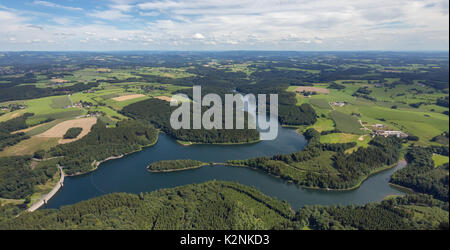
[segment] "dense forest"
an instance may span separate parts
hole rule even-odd
[[[398,197],[387,199],[379,203],[374,203],[361,206],[307,206],[299,210],[295,217],[294,221],[301,225],[308,225],[308,228],[315,230],[413,230],[448,229],[448,203],[444,203],[425,195],[408,195],[404,197]]]
[[[56,162],[54,161],[39,162],[33,169],[31,166],[31,157],[27,156],[15,156],[13,157],[4,157],[0,158],[0,198],[15,199],[23,199],[28,198],[33,193],[35,185],[44,184],[56,174],[57,170]]]
[[[187,159],[184,160],[169,160],[159,161],[151,164],[146,168],[151,172],[167,172],[171,171],[184,170],[188,169],[197,168],[208,164],[200,161]]]
[[[5,83],[0,84],[0,102],[19,100],[31,99],[44,97],[56,95],[65,95],[63,94],[78,92],[90,89],[94,87],[97,87],[99,83],[95,82],[86,84],[82,83],[77,83],[73,85],[65,87],[51,88],[39,88],[34,85],[37,81],[36,75],[32,73],[28,73],[21,77],[0,77],[0,81],[4,81]]]
[[[445,131],[441,134],[437,136],[433,137],[431,141],[439,143],[445,145],[449,145],[449,133]]]
[[[137,151],[146,146],[154,144],[157,140],[158,132],[152,125],[138,120],[125,120],[118,123],[116,128],[106,128],[106,125],[100,121],[92,127],[91,132],[81,139],[71,143],[65,144],[61,144],[51,149],[48,153],[52,156],[64,156],[59,159],[59,163],[63,168],[65,173],[69,175],[79,174],[91,171],[96,168],[97,163],[110,157],[119,156]]]
[[[75,138],[81,133],[83,129],[79,127],[76,127],[68,129],[66,133],[64,134],[63,139],[71,139]]]
[[[397,163],[400,154],[401,144],[401,140],[395,137],[375,137],[367,148],[362,147],[350,154],[344,153],[347,149],[355,147],[356,143],[328,144],[323,144],[319,142],[320,134],[312,128],[305,132],[305,137],[309,140],[309,144],[301,151],[295,153],[284,155],[276,155],[272,157],[264,157],[245,160],[237,160],[229,161],[230,164],[241,166],[247,166],[261,170],[288,180],[305,187],[335,189],[345,189],[352,188],[359,184],[365,178],[372,173],[385,167]]]
[[[186,230],[279,229],[352,229],[375,230],[410,229],[448,229],[448,205],[427,196],[419,195],[392,198],[379,203],[370,204],[362,206],[308,206],[294,212],[288,204],[265,195],[254,188],[236,183],[213,181],[200,184],[194,184],[137,195],[120,193],[110,194],[64,207],[58,210],[48,209],[39,210],[33,213],[26,213],[16,218],[8,219],[0,217],[0,229],[51,229],[55,230],[70,229],[118,229],[127,230],[131,229],[150,230]],[[0,208],[4,212],[13,213],[12,208],[6,206]]]
[[[433,153],[443,154],[448,156],[448,147],[444,146],[440,147],[416,147],[410,147],[405,157],[408,162],[408,166],[405,168],[398,171],[392,175],[391,182],[395,184],[410,188],[417,192],[431,195],[437,199],[448,202],[449,200],[449,165],[448,163],[441,166],[435,166],[433,159],[432,160]]]
[[[11,132],[12,132],[27,128],[28,126],[26,123],[27,118],[34,115],[30,113],[25,113],[25,114],[19,117],[14,118],[7,121],[3,122],[0,123],[0,151],[2,151],[5,147],[9,146],[13,146],[21,141],[30,138],[25,133],[21,132],[12,134]]]
[[[57,210],[39,210],[33,213],[28,213],[0,225],[0,229],[135,229],[153,230],[182,229],[272,229],[290,221],[295,216],[289,205],[267,196],[253,188],[234,183],[212,181],[202,184],[196,184],[168,189],[164,189],[153,192],[139,195],[118,193],[99,197]]]
[[[238,86],[236,89],[241,92],[247,94],[253,94],[256,96],[259,94],[278,94],[278,112],[279,120],[282,125],[291,125],[295,126],[302,125],[310,125],[314,124],[317,120],[317,115],[314,109],[307,103],[297,106],[296,94],[292,92],[287,92],[286,90],[289,85],[287,84],[281,84],[271,77],[267,79],[262,80],[256,84],[251,84]],[[267,98],[266,96],[267,104],[270,104],[268,96]]]
[[[145,120],[150,122],[171,136],[179,140],[184,141],[198,143],[245,143],[258,141],[260,137],[258,130],[254,129],[248,129],[247,124],[248,123],[247,114],[244,123],[244,129],[213,129],[209,130],[204,128],[200,129],[184,129],[174,130],[170,124],[170,118],[172,111],[176,109],[175,107],[170,107],[169,102],[164,101],[157,99],[151,99],[132,104],[125,107],[122,111],[123,114],[133,118]],[[191,113],[190,118],[192,122],[193,116]],[[225,124],[225,120],[222,118],[223,124]],[[202,109],[203,113],[206,110]]]

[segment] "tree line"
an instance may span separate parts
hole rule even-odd
[[[200,161],[188,159],[183,159],[181,160],[166,160],[155,162],[149,165],[147,168],[150,172],[159,172],[170,171],[183,170],[187,169],[196,168],[206,165],[206,163]]]
[[[113,156],[119,156],[137,151],[146,146],[154,144],[157,140],[158,132],[152,125],[138,120],[124,120],[119,122],[115,128],[107,128],[103,122],[99,121],[92,127],[91,132],[79,140],[66,144],[61,144],[49,150],[46,154],[53,157],[60,156],[59,163],[63,168],[65,173],[69,175],[79,174],[91,171],[96,168],[95,163],[106,159]]]
[[[410,195],[385,200],[381,202],[355,206],[306,206],[295,212],[288,203],[282,202],[263,194],[255,188],[242,185],[237,183],[218,181],[212,181],[200,184],[194,184],[146,193],[135,194],[115,193],[102,196],[59,209],[42,209],[32,213],[25,213],[16,218],[0,216],[0,229],[37,229],[42,230],[93,229],[97,230],[110,229],[171,230],[265,230],[269,229],[282,230],[290,229],[337,230],[375,230],[448,229],[448,203],[444,203],[425,195]],[[14,213],[12,206],[0,206],[0,212]]]
[[[2,151],[5,147],[12,146],[22,141],[30,138],[29,136],[22,132],[11,134],[11,132],[12,132],[27,128],[28,126],[26,123],[27,118],[28,118],[34,115],[35,114],[29,113],[25,113],[25,114],[19,117],[14,118],[7,121],[3,122],[0,123],[0,151]]]
[[[57,168],[55,161],[48,161],[40,162],[33,168],[31,168],[31,156],[13,156],[11,157],[4,157],[0,158],[0,197],[10,199],[26,199],[33,194],[35,185],[44,184],[56,174]]]
[[[168,102],[157,99],[149,99],[129,105],[123,108],[122,113],[127,116],[148,121],[169,135],[179,140],[183,141],[199,143],[245,143],[258,141],[260,137],[259,133],[257,129],[248,129],[248,122],[247,113],[245,114],[244,129],[194,129],[173,129],[170,123],[170,117],[172,113],[176,108],[171,106]],[[193,109],[191,108],[191,113],[190,117],[192,125],[193,114],[192,116]],[[225,120],[223,117],[222,122],[223,128],[225,127]],[[202,111],[203,113],[207,110],[203,107]],[[223,116],[225,115],[223,111]]]
[[[387,166],[395,164],[398,160],[402,143],[401,139],[394,137],[376,137],[369,143],[369,147],[365,148],[362,147],[349,154],[344,152],[348,149],[355,147],[357,143],[325,144],[320,143],[320,133],[313,129],[308,129],[304,135],[309,141],[308,145],[301,151],[290,154],[280,155],[276,155],[272,157],[263,157],[245,160],[235,160],[229,161],[230,164],[237,165],[243,165],[259,169],[274,175],[288,180],[305,187],[318,188],[343,189],[352,188],[359,184],[365,177],[377,170]],[[331,171],[315,171],[311,168],[306,170],[297,166],[300,163],[320,158],[327,152],[332,152],[331,165],[326,167],[330,167],[338,173],[336,174]]]
[[[431,195],[437,199],[448,202],[449,200],[449,165],[448,163],[441,166],[436,166],[432,158],[434,152],[435,153],[442,154],[448,156],[448,147],[444,146],[421,147],[413,146],[409,148],[405,157],[408,163],[407,167],[400,170],[393,174],[390,181],[395,184],[410,188],[417,192]]]
[[[75,138],[81,133],[83,129],[79,127],[72,127],[74,128],[69,128],[66,132],[63,137],[63,139],[71,139]]]

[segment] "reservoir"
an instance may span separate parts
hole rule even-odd
[[[179,172],[161,173],[149,173],[145,168],[150,163],[162,160],[191,159],[207,162],[224,162],[228,160],[243,159],[289,153],[300,151],[306,146],[307,142],[305,138],[294,130],[280,127],[277,139],[270,141],[263,141],[254,144],[238,145],[200,145],[182,146],[165,134],[160,134],[158,143],[139,152],[128,155],[120,159],[112,160],[102,163],[96,171],[84,175],[66,178],[63,186],[44,208],[58,208],[109,193],[120,192],[134,193],[151,192],[160,189],[215,180],[236,181],[245,185],[253,186],[267,195],[286,201],[295,209],[308,205],[336,205],[363,204],[379,201],[389,195],[399,195],[403,193],[387,184],[393,172],[405,164],[401,163],[396,167],[369,177],[358,189],[347,191],[330,191],[305,189],[257,170],[239,167],[221,166],[207,166],[202,168]]]

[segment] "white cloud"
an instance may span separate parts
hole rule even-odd
[[[160,13],[155,11],[150,11],[152,12],[139,12],[139,15],[144,16],[155,17],[160,15]]]
[[[47,13],[33,13],[14,10],[0,5],[0,37],[15,37],[17,43],[39,39],[43,44],[47,41],[55,41],[54,46],[65,44],[74,48],[107,49],[105,48],[137,49],[142,45],[163,49],[224,49],[231,48],[250,49],[295,50],[386,49],[390,50],[403,49],[448,49],[448,0],[377,0],[343,0],[339,1],[319,0],[312,1],[308,0],[228,0],[224,1],[208,0],[191,0],[187,1],[171,0],[142,1],[130,0],[109,0],[98,4],[82,18],[59,16]],[[57,8],[78,8],[59,5],[48,1],[33,1],[42,6]],[[55,25],[41,24],[38,19],[41,15],[48,20],[52,20]]]
[[[57,4],[52,2],[44,1],[34,1],[33,3],[37,5],[39,5],[47,7],[63,9],[67,10],[76,11],[83,11],[83,9],[82,8],[67,6]]]
[[[133,17],[131,15],[123,14],[121,11],[117,10],[106,10],[104,11],[95,11],[91,13],[87,14],[90,16],[102,19],[109,20],[111,20],[128,19]]]
[[[111,8],[114,9],[124,12],[128,12],[132,10],[134,7],[134,5],[124,4],[119,4],[115,5],[110,5]]]
[[[197,34],[194,34],[193,38],[198,39],[203,39],[206,37],[200,33],[195,33]]]

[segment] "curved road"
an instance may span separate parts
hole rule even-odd
[[[59,181],[51,191],[40,200],[32,205],[31,207],[26,210],[29,212],[33,212],[42,206],[47,203],[47,201],[51,199],[58,191],[63,185],[64,181],[64,174],[61,166],[59,164],[58,167],[60,171],[60,179]]]

